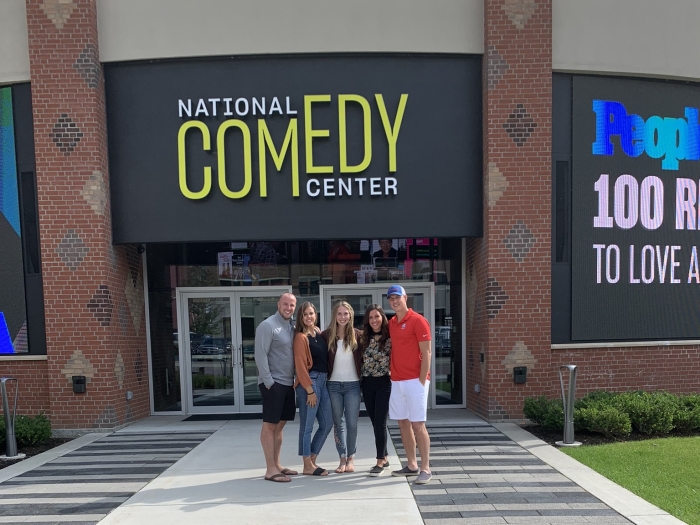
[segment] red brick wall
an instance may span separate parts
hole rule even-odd
[[[33,416],[41,412],[49,414],[49,406],[48,369],[46,360],[9,360],[3,357],[0,361],[0,377],[12,377],[18,380],[17,385],[19,389],[17,407],[17,414]],[[7,388],[11,410],[14,402],[15,385],[9,382]],[[0,403],[0,414],[2,414],[2,407]]]
[[[111,234],[104,84],[98,49],[96,0],[26,0],[34,122],[42,265],[45,297],[50,413],[55,428],[110,428],[149,414],[147,362],[141,264],[135,247],[112,247]],[[88,379],[86,395],[73,394],[71,379],[72,375],[85,375]],[[126,401],[126,391],[133,391],[134,400]]]
[[[656,390],[665,390],[676,394],[698,392],[700,385],[700,346],[676,346],[661,345],[657,346],[635,346],[620,348],[592,348],[552,350],[553,364],[577,364],[577,398],[583,397],[587,392],[598,390],[622,391],[642,389],[651,391]]]
[[[484,155],[484,238],[469,241],[467,253],[468,310],[467,315],[467,403],[469,408],[490,419],[521,418],[524,397],[551,390],[553,382],[550,347],[551,185],[551,99],[552,79],[551,58],[552,42],[551,31],[552,13],[551,0],[485,0],[484,5],[483,125]],[[514,385],[513,366],[528,366],[527,384]],[[474,393],[474,384],[481,385],[481,393]],[[479,358],[482,351],[486,360],[482,364]]]

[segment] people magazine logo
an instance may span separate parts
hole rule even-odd
[[[596,140],[591,147],[593,155],[613,156],[614,147],[610,137],[617,136],[622,150],[628,157],[639,157],[644,151],[651,158],[662,159],[661,166],[663,170],[678,170],[680,160],[700,160],[700,128],[698,120],[698,108],[686,106],[684,112],[685,118],[651,116],[645,121],[640,115],[627,113],[625,106],[621,102],[595,99],[593,103],[593,110],[596,116]]]

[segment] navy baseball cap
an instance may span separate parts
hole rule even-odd
[[[399,285],[393,285],[388,289],[387,294],[387,298],[392,296],[393,295],[397,295],[403,296],[407,295],[403,287]]]

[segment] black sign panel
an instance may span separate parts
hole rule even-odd
[[[204,59],[172,62],[113,64],[105,65],[108,120],[113,237],[114,243],[404,237],[460,237],[482,235],[481,58],[468,56],[371,56],[349,56]]]
[[[700,88],[688,84],[622,79],[574,77],[573,109],[572,340],[700,339],[700,289],[698,215],[700,179],[700,132],[697,109],[700,105]]]

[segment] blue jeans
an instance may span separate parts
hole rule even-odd
[[[334,381],[328,381],[327,386],[330,398],[335,434],[335,442],[339,457],[346,458],[354,456],[356,452],[357,430],[357,426],[360,408],[360,385],[359,381],[342,382]]]
[[[327,374],[314,371],[309,371],[313,389],[316,394],[317,402],[314,407],[308,407],[306,391],[301,385],[297,385],[296,390],[299,407],[299,414],[300,420],[298,452],[300,456],[307,457],[319,454],[332,428],[332,420],[330,399],[326,385]],[[318,420],[318,427],[312,439],[312,433],[315,419]]]

